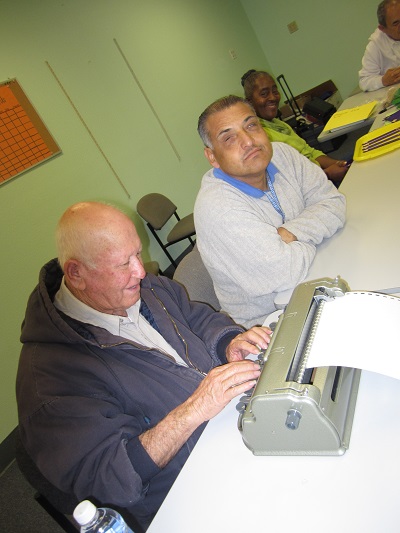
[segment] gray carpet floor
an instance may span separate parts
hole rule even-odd
[[[337,150],[327,153],[328,156],[337,159],[341,160],[343,159],[347,160],[353,156],[356,142],[359,138],[367,133],[370,128],[370,124],[369,126],[356,130],[347,134],[347,138],[343,143]]]
[[[34,498],[35,491],[28,483],[22,475],[15,461],[0,475],[0,533],[63,533],[62,529],[46,511],[38,504]]]

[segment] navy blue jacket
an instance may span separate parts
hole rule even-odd
[[[127,509],[145,528],[152,519],[188,457],[204,428],[204,424],[196,430],[174,458],[162,470],[153,462],[137,438],[190,396],[210,369],[225,362],[225,349],[230,340],[243,330],[222,313],[216,313],[208,305],[189,301],[183,288],[166,277],[149,275],[142,281],[141,296],[151,313],[161,334],[188,363],[189,367],[179,365],[158,351],[110,334],[106,330],[78,322],[60,313],[52,303],[61,282],[62,272],[56,259],[42,267],[38,284],[29,299],[21,336],[22,348],[17,379],[17,397],[20,428],[24,445],[44,476],[63,491],[75,494],[80,500],[92,497],[103,503]]]

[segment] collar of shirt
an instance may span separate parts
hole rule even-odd
[[[188,365],[179,355],[176,351],[149,323],[139,312],[141,300],[137,302],[127,310],[127,317],[106,314],[98,311],[83,303],[73,295],[65,284],[65,280],[63,276],[60,288],[56,294],[54,301],[55,307],[67,315],[81,322],[104,328],[112,334],[118,336],[137,342],[147,347],[155,348],[159,351],[172,357],[178,364],[186,366]]]
[[[127,310],[128,317],[123,317],[100,312],[83,303],[72,294],[65,284],[65,280],[63,277],[60,288],[55,297],[54,302],[55,307],[72,318],[81,322],[104,328],[114,335],[120,335],[120,326],[129,323],[138,323],[140,300]]]
[[[252,197],[257,198],[261,198],[265,195],[265,191],[263,191],[245,182],[232,177],[224,172],[219,168],[214,168],[213,173],[215,177],[223,180],[239,190],[244,193]],[[278,170],[271,161],[266,168],[266,173],[268,172],[270,179],[271,183],[274,183],[276,174],[278,173]]]

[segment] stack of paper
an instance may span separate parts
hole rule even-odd
[[[332,132],[366,120],[371,116],[377,103],[375,100],[366,104],[361,105],[353,108],[341,110],[334,113],[325,126],[323,131]]]
[[[307,363],[307,368],[322,366],[342,366],[362,369],[386,375],[400,380],[400,297],[378,293],[373,293],[361,291],[349,291],[342,297],[338,297],[325,303],[312,346]],[[367,328],[373,324],[373,331]]]

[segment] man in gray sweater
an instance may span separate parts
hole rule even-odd
[[[244,327],[262,323],[275,308],[274,301],[277,293],[292,288],[305,279],[316,252],[317,245],[343,227],[345,220],[345,198],[326,177],[323,171],[288,145],[276,142],[271,144],[252,107],[246,100],[232,95],[218,100],[206,108],[199,119],[198,130],[205,146],[205,155],[213,167],[204,175],[195,205],[194,213],[198,247],[204,262],[213,280],[215,290],[223,310]]]

